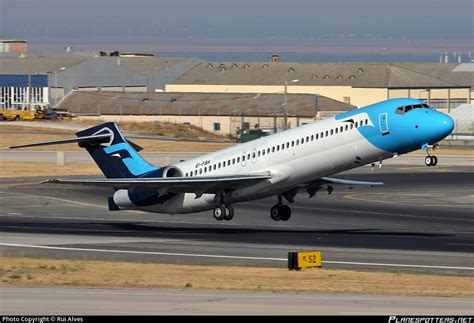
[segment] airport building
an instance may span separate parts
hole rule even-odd
[[[53,107],[64,97],[73,91],[92,91],[101,92],[112,91],[135,92],[149,92],[164,91],[165,84],[174,80],[202,61],[195,58],[165,57],[158,57],[146,55],[130,54],[122,55],[114,51],[113,56],[99,55],[83,55],[69,54],[43,56],[39,55],[22,55],[18,56],[4,55],[0,56],[0,76],[17,75],[26,78],[41,75],[47,79],[47,85],[50,90],[48,101]]]
[[[91,92],[74,92],[59,103],[60,108],[67,109],[85,118],[100,118],[107,121],[162,121],[195,125],[208,131],[223,134],[236,134],[240,131],[257,128],[269,132],[283,128],[285,112],[284,106],[285,94],[264,94],[260,95],[238,94],[203,93],[134,93],[112,92],[103,93]],[[356,107],[326,97],[307,94],[288,94],[287,99],[287,108],[286,113],[289,126],[294,127],[319,119],[323,119],[336,114],[354,109]]]
[[[451,109],[461,104],[470,103],[473,98],[472,92],[474,87],[474,74],[471,67],[473,64],[410,63],[283,63],[277,60],[273,62],[251,63],[217,63],[203,62],[179,78],[167,84],[166,90],[172,92],[257,93],[285,93],[317,94],[357,106],[364,106],[391,98],[408,97],[425,100],[433,107]]]
[[[4,74],[0,76],[0,109],[7,109],[22,110],[42,108],[48,106],[49,98],[49,92],[47,76],[45,75],[26,75]]]
[[[26,40],[6,39],[0,38],[0,53],[23,53],[27,52],[27,42]]]

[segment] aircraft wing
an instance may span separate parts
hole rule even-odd
[[[294,203],[294,198],[298,192],[302,190],[306,190],[310,198],[314,197],[317,192],[324,187],[327,187],[328,194],[332,194],[333,189],[332,185],[345,185],[351,188],[355,186],[371,186],[369,187],[377,186],[381,186],[385,184],[382,182],[378,182],[362,181],[342,179],[335,178],[329,177],[322,177],[314,181],[299,185],[292,189],[284,193],[283,195],[290,203]]]
[[[339,179],[337,178],[325,177],[321,177],[320,180],[327,183],[328,184],[337,184],[353,186],[353,185],[370,186],[380,186],[385,184],[382,182],[359,181],[353,180]]]
[[[73,180],[51,179],[41,182],[44,183],[57,184],[80,185],[107,187],[118,189],[133,189],[156,190],[165,190],[166,192],[181,193],[212,193],[219,192],[223,190],[230,190],[252,185],[272,177],[268,174],[248,174],[246,175],[214,176],[204,177],[180,177],[158,178],[129,178],[121,179]]]

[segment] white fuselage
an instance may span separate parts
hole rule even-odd
[[[386,152],[372,145],[359,131],[360,127],[379,127],[373,124],[366,113],[361,113],[352,117],[354,124],[344,123],[334,118],[330,118],[308,124],[276,134],[231,147],[223,150],[208,154],[172,165],[181,170],[184,177],[269,173],[271,178],[257,184],[233,191],[225,196],[225,203],[229,204],[258,199],[286,192],[297,185],[307,183],[329,175],[387,158],[392,157],[393,153]],[[215,194],[207,194],[197,195],[193,193],[180,194],[162,204],[140,207],[141,210],[160,213],[189,213],[213,209],[219,202]]]

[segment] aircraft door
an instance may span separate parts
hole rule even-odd
[[[386,112],[379,115],[379,127],[382,134],[382,135],[386,135],[389,134],[388,117],[388,112],[387,114]]]

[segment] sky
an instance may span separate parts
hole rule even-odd
[[[222,40],[231,41],[236,39],[253,41],[263,39],[291,39],[295,40],[343,38],[386,39],[459,39],[473,43],[473,0],[274,0],[70,0],[0,0],[0,36],[45,41],[58,41],[80,39],[92,42],[117,41],[128,43],[138,43],[147,39],[162,39],[167,38],[185,41],[208,40]]]

